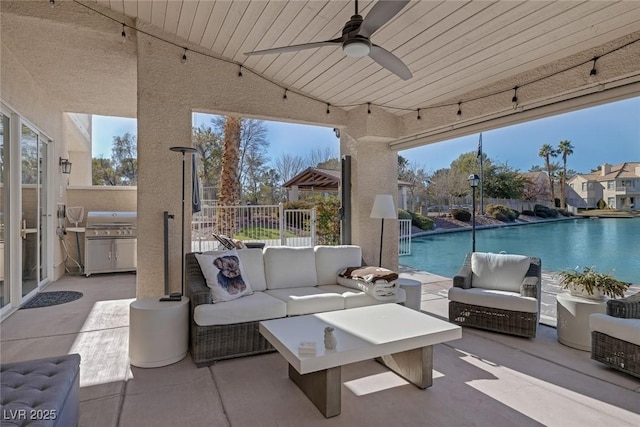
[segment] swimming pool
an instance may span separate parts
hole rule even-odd
[[[499,228],[476,230],[476,252],[504,252],[540,257],[544,271],[560,271],[577,267],[594,266],[597,271],[610,273],[620,280],[628,281],[636,284],[640,283],[640,217],[630,219],[579,219]],[[466,253],[471,250],[471,231],[439,234],[413,238],[411,248],[411,255],[399,257],[399,264],[451,278],[458,272]]]

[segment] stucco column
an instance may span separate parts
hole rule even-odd
[[[352,110],[349,114],[349,126],[341,132],[341,155],[352,155],[352,187],[351,191],[352,213],[352,243],[362,247],[364,260],[369,265],[378,265],[379,259],[381,220],[369,218],[376,194],[392,194],[396,205],[398,192],[397,179],[397,152],[390,150],[389,146],[395,126],[395,117],[379,109],[371,107],[370,111],[365,107]],[[398,219],[385,219],[384,226],[382,266],[394,270],[398,269]]]
[[[164,251],[163,212],[167,211],[175,217],[169,220],[169,283],[171,292],[181,291],[181,253],[180,240],[182,232],[182,154],[168,149],[173,146],[191,146],[191,109],[183,97],[162,94],[162,88],[165,84],[171,88],[171,74],[166,72],[166,65],[159,54],[154,55],[145,50],[150,49],[149,44],[139,43],[140,51],[138,62],[138,185],[137,200],[138,222],[137,273],[136,294],[138,298],[163,295],[164,291]],[[189,245],[191,228],[191,155],[186,154],[185,202],[185,245]],[[185,246],[185,251],[189,253],[189,247]],[[162,78],[162,85],[157,81]]]

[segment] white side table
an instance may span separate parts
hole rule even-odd
[[[421,306],[422,283],[418,281],[413,279],[403,278],[398,278],[397,282],[399,286],[404,289],[406,293],[406,297],[405,306],[411,308],[420,312]]]
[[[188,349],[189,317],[189,299],[183,296],[181,301],[159,301],[159,297],[155,297],[139,299],[130,304],[129,355],[130,363],[135,366],[143,368],[150,368],[164,366],[180,361],[186,356]]]
[[[594,313],[606,313],[606,300],[597,300],[584,298],[570,295],[570,293],[561,293],[556,296],[557,300],[557,332],[559,342],[567,346],[584,351],[591,351],[591,333],[589,327],[589,316]]]

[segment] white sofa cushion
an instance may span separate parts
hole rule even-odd
[[[281,318],[286,316],[286,305],[283,301],[268,295],[264,292],[255,292],[254,294],[238,299],[218,304],[201,304],[195,307],[194,312],[194,319],[195,323],[201,326],[224,325]]]
[[[523,255],[501,254],[473,252],[471,256],[471,260],[472,278],[471,282],[473,288],[494,289],[515,292],[520,292],[520,287],[527,272],[530,265],[530,261],[528,257]]]
[[[267,289],[276,289],[306,287],[313,287],[317,285],[317,278],[314,247],[268,247],[264,249],[264,260]]]
[[[238,256],[241,262],[248,281],[251,285],[251,288],[255,291],[264,291],[266,288],[266,282],[263,255],[263,249],[252,248],[250,249],[240,249],[236,250]],[[208,251],[202,253],[205,255],[214,255],[219,254],[225,251]]]
[[[600,313],[596,313],[589,316],[589,322],[590,330],[600,332],[609,336],[640,346],[640,319],[628,318],[619,318]]]
[[[362,291],[339,285],[325,285],[318,287],[325,291],[341,294],[344,299],[344,308],[346,309],[372,305],[388,303],[402,303],[406,301],[406,293],[404,289],[400,288],[396,288],[396,297],[395,301],[381,301],[369,295]]]
[[[536,298],[520,296],[519,292],[513,292],[501,290],[476,288],[464,289],[456,287],[449,288],[448,296],[449,300],[466,304],[475,305],[506,310],[534,313],[538,313],[538,303]]]
[[[298,315],[345,309],[344,298],[340,294],[332,292],[328,292],[318,287],[301,287],[297,288],[274,289],[265,291],[269,295],[285,302],[287,307],[287,316]]]
[[[199,254],[195,255],[207,284],[211,291],[213,302],[227,302],[253,293],[253,291],[242,263],[236,251],[231,249],[230,251],[221,251],[211,255]]]
[[[331,285],[337,283],[337,275],[338,271],[351,266],[360,266],[362,263],[362,252],[360,246],[351,245],[329,246],[319,245],[314,248],[317,276],[317,285]]]

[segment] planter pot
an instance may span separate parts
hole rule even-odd
[[[568,289],[571,295],[574,296],[591,299],[596,300],[601,300],[605,298],[605,294],[602,292],[600,288],[595,288],[593,294],[587,293],[583,287],[581,286],[570,285]]]

